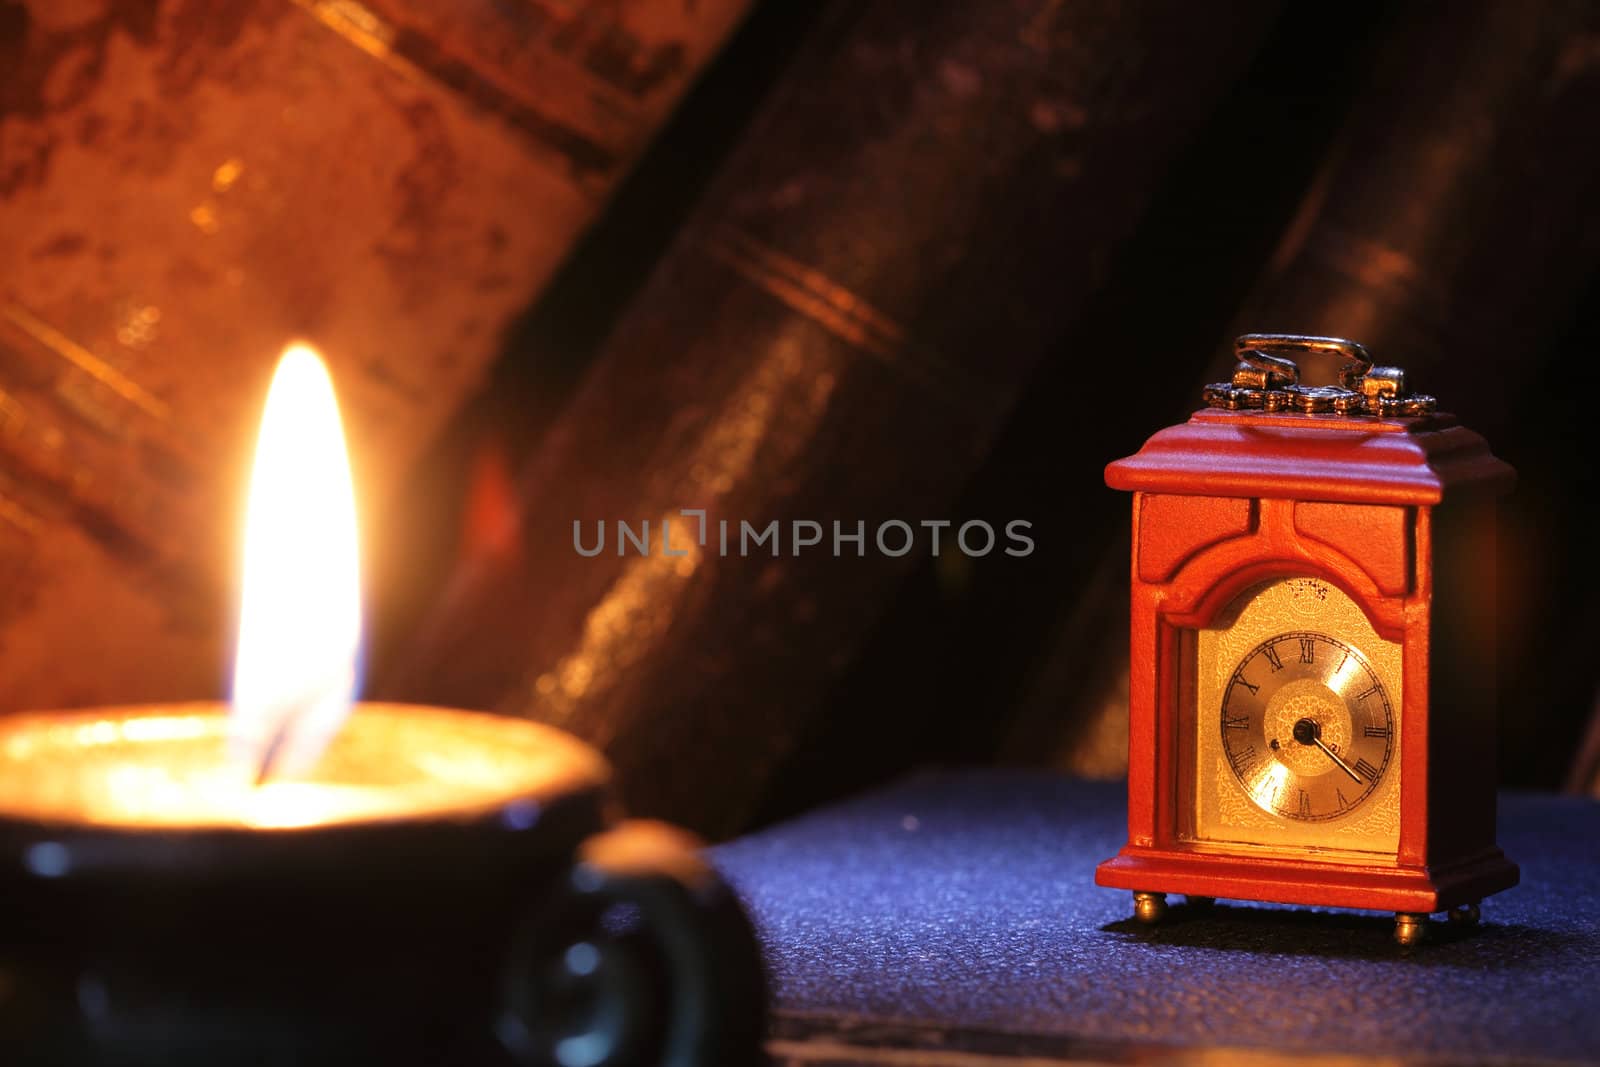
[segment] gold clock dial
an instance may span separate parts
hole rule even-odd
[[[1238,663],[1224,687],[1219,726],[1225,758],[1248,797],[1263,810],[1284,818],[1313,822],[1343,818],[1373,795],[1389,766],[1394,749],[1395,722],[1390,697],[1378,675],[1356,648],[1327,634],[1307,629],[1275,634],[1255,646]]]
[[[1192,683],[1180,686],[1178,836],[1200,849],[1263,849],[1290,856],[1322,855],[1357,862],[1394,856],[1399,838],[1403,678],[1401,645],[1378,635],[1362,608],[1336,585],[1311,575],[1273,578],[1245,590],[1206,627],[1180,632],[1179,653],[1192,665]]]

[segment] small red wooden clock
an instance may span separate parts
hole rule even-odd
[[[1205,389],[1207,407],[1107,468],[1108,485],[1133,492],[1129,835],[1125,848],[1097,868],[1098,884],[1134,891],[1136,916],[1156,922],[1171,892],[1203,904],[1221,898],[1392,911],[1401,943],[1419,940],[1432,911],[1475,922],[1482,897],[1517,884],[1518,869],[1495,844],[1495,713],[1492,676],[1494,500],[1513,485],[1514,472],[1491,454],[1483,438],[1436,411],[1433,398],[1407,393],[1400,369],[1374,366],[1361,345],[1334,338],[1252,334],[1239,339],[1234,379]],[[1297,359],[1337,358],[1339,386],[1301,386]]]

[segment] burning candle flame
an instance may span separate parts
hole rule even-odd
[[[269,391],[258,439],[247,509],[242,600],[230,722],[232,751],[256,770],[258,782],[273,774],[296,775],[309,770],[348,714],[355,695],[361,624],[357,532],[353,487],[336,398],[328,371],[314,348],[296,343],[284,350]]]

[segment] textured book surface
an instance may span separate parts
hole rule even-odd
[[[212,695],[226,658],[227,604],[249,446],[273,361],[287,340],[304,336],[325,351],[340,388],[372,545],[382,546],[383,500],[497,354],[506,324],[527,305],[744,10],[748,0],[684,4],[465,0],[280,0],[35,3],[0,5],[0,690],[4,707]]]
[[[1403,366],[1410,386],[1433,395],[1519,470],[1520,487],[1503,507],[1501,686],[1503,706],[1528,708],[1539,724],[1508,714],[1501,729],[1502,766],[1542,768],[1536,780],[1559,782],[1573,756],[1593,691],[1592,673],[1550,666],[1580,663],[1596,635],[1586,596],[1572,594],[1572,576],[1541,562],[1585,557],[1579,517],[1588,465],[1568,459],[1581,450],[1569,429],[1583,421],[1584,392],[1553,385],[1586,373],[1587,358],[1563,342],[1600,258],[1600,228],[1583,222],[1600,184],[1600,142],[1585,134],[1600,103],[1600,66],[1591,58],[1600,12],[1593,4],[1558,1],[1528,5],[1473,2],[1442,10],[1398,5],[1373,44],[1372,60],[1348,86],[1352,101],[1334,137],[1317,147],[1321,162],[1251,290],[1233,294],[1214,359],[1196,349],[1184,405],[1198,405],[1202,384],[1230,377],[1235,335],[1269,328],[1347,337],[1364,343],[1378,363]],[[1059,764],[1116,774],[1126,766],[1126,677],[1120,669],[1090,690],[1079,716],[1062,714],[1061,702],[1109,656],[1126,663],[1123,641],[1099,642],[1081,626],[1064,626],[1065,639],[1042,655],[1039,678],[1018,709],[1019,734],[1035,745],[1059,748]],[[1120,579],[1086,595],[1073,609],[1094,620],[1124,613]],[[1333,362],[1309,360],[1302,370],[1309,382],[1332,382]],[[1145,433],[1179,417],[1176,409],[1146,418]],[[1251,183],[1272,182],[1271,173],[1251,174]],[[1600,744],[1587,766],[1600,769]]]
[[[1596,690],[1588,651],[1600,637],[1592,602],[1600,587],[1588,562],[1593,546],[1586,509],[1595,485],[1589,445],[1577,429],[1590,421],[1588,390],[1570,386],[1592,378],[1593,302],[1600,241],[1593,205],[1600,194],[1600,139],[1588,135],[1600,110],[1600,63],[1595,62],[1600,7],[1566,0],[1515,6],[1479,0],[1452,6],[1448,18],[1422,4],[1407,11],[1269,270],[1243,305],[1240,333],[1268,322],[1359,339],[1381,363],[1404,365],[1412,386],[1436,396],[1519,470],[1518,490],[1502,504],[1498,568],[1486,559],[1475,575],[1496,600],[1498,618],[1499,761],[1514,783],[1559,782],[1572,771]]]
[[[464,570],[436,624],[404,660],[393,690],[541,717],[602,745],[616,762],[633,807],[719,834],[740,826],[909,567],[933,552],[931,522],[945,522],[941,554],[960,566],[951,501],[986,451],[1033,369],[1094,298],[1108,259],[1142,216],[1174,157],[1194,136],[1252,52],[1273,6],[1239,7],[1225,24],[1199,9],[1157,10],[1111,3],[856,3],[836,5],[605,347],[582,389],[533,459],[522,490],[521,551]],[[654,530],[648,555],[615,541],[615,521]],[[614,532],[592,559],[575,551],[574,522],[592,548],[597,522]],[[740,540],[746,523],[758,534],[777,522],[782,545]],[[794,544],[797,520],[823,531],[813,547]],[[877,532],[890,519],[910,525],[914,547],[891,526],[880,548]],[[696,522],[679,509],[704,509],[705,538]]]

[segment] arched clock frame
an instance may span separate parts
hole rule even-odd
[[[1107,484],[1132,493],[1128,844],[1096,869],[1097,884],[1134,891],[1137,917],[1159,920],[1170,892],[1204,903],[1216,898],[1393,911],[1402,943],[1420,938],[1429,912],[1475,921],[1481,898],[1517,884],[1518,870],[1495,844],[1494,499],[1510,489],[1515,476],[1479,436],[1405,393],[1399,370],[1373,367],[1358,345],[1333,339],[1253,334],[1239,341],[1242,361],[1232,383],[1207,388],[1209,406],[1106,469]],[[1298,386],[1296,365],[1269,353],[1345,355],[1341,389]]]

